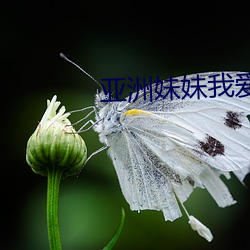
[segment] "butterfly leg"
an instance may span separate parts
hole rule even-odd
[[[84,164],[79,171],[78,170],[77,176],[79,176],[83,168],[90,159],[95,155],[99,153],[108,148],[108,146],[104,146],[102,147],[90,154],[90,155],[86,160],[84,163]]]
[[[96,108],[93,106],[88,106],[90,107],[86,107],[78,110],[70,111],[70,114],[78,112],[80,112],[90,109],[92,109],[88,114],[72,125],[75,125],[79,123],[88,118],[91,114],[95,113],[96,115]]]
[[[97,114],[97,112],[95,106],[88,106],[90,107],[86,107],[78,110],[70,111],[70,114],[78,112],[82,112],[86,110],[91,109],[91,111],[82,118],[73,124],[72,125],[74,126],[80,123],[88,118],[94,113],[96,116]],[[89,120],[81,126],[78,130],[77,133],[79,133],[87,131],[93,127],[97,122],[91,121],[93,120]],[[84,128],[89,124],[91,124],[88,128]]]
[[[102,147],[90,154],[90,155],[85,162],[84,164],[85,166],[87,162],[95,155],[99,153],[108,148],[108,146],[102,146]]]

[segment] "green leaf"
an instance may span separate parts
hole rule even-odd
[[[123,208],[122,209],[122,216],[119,227],[118,228],[115,234],[111,240],[103,249],[104,250],[111,250],[115,244],[118,239],[123,227],[125,219],[125,212]]]

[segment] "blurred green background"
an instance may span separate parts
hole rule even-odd
[[[35,129],[46,107],[46,100],[56,94],[68,111],[92,105],[97,87],[93,81],[58,56],[62,51],[97,79],[117,77],[164,77],[218,70],[232,70],[249,71],[250,61],[249,8],[237,2],[237,6],[215,1],[193,2],[137,1],[84,1],[80,2],[68,1],[19,2],[2,3],[1,12],[1,40],[2,132],[3,136],[2,151],[2,205],[1,249],[47,250],[48,246],[46,226],[46,178],[34,174],[25,161],[26,142]],[[237,201],[236,205],[223,209],[218,207],[205,190],[196,190],[185,204],[189,211],[211,229],[214,239],[210,244],[190,229],[185,216],[173,222],[165,222],[161,212],[153,211],[132,212],[122,196],[114,168],[106,153],[102,152],[90,160],[79,177],[70,177],[62,181],[60,193],[60,224],[63,250],[102,249],[113,235],[119,223],[121,215],[121,206],[125,209],[126,215],[125,224],[121,235],[114,249],[225,249],[235,244],[238,249],[248,249],[249,225],[249,189],[240,184],[234,177],[226,182]],[[89,154],[102,146],[93,130],[82,134],[87,146]],[[71,121],[76,121],[84,114],[78,114],[71,117]],[[250,176],[245,180],[246,186],[250,187]]]

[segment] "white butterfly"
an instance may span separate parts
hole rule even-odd
[[[230,97],[225,94],[212,98],[208,98],[213,94],[208,90],[213,86],[207,83],[208,77],[219,73],[217,72],[199,74],[200,78],[206,78],[199,84],[206,84],[208,88],[202,89],[207,98],[201,95],[199,100],[195,96],[191,98],[187,97],[183,100],[174,96],[172,101],[168,95],[165,99],[160,98],[154,101],[155,93],[153,93],[153,101],[149,102],[149,92],[145,101],[142,90],[138,98],[135,103],[121,102],[99,102],[105,98],[103,91],[96,95],[96,123],[93,128],[99,135],[100,141],[108,147],[108,152],[113,162],[123,194],[132,210],[161,210],[166,220],[173,221],[182,215],[177,200],[181,203],[185,202],[195,187],[206,188],[220,207],[224,207],[236,203],[226,186],[220,178],[220,174],[229,178],[232,171],[241,182],[250,170],[250,123],[247,117],[250,113],[250,90],[245,90],[246,96],[241,98],[234,96],[240,91],[241,87],[234,84],[227,91],[235,97]],[[204,237],[210,241],[212,237],[210,230],[188,214],[192,228],[196,230]],[[232,80],[238,79],[237,74],[245,74],[242,72],[224,72],[230,75]],[[193,79],[198,75],[188,75],[185,79]],[[181,88],[175,91],[181,97]],[[180,80],[174,86],[182,86]],[[163,86],[168,87],[169,83],[164,81]]]
[[[222,93],[226,89],[228,94],[224,94],[213,98],[212,83],[208,83],[218,72],[201,73],[198,77],[206,79],[201,81],[199,85],[208,85],[201,89],[206,97],[201,94],[198,100],[196,95],[191,98],[187,95],[185,99],[176,97],[183,95],[182,82],[178,81],[173,85],[181,87],[175,90],[177,96],[173,95],[173,101],[169,96],[155,100],[157,94],[153,90],[152,103],[149,99],[150,94],[148,90],[145,101],[144,91],[140,91],[138,98],[135,102],[100,102],[106,98],[104,92],[97,93],[95,103],[96,122],[91,122],[95,131],[99,134],[99,138],[108,150],[116,171],[123,194],[130,206],[131,210],[161,210],[166,220],[173,221],[181,216],[180,203],[189,218],[189,222],[192,228],[209,241],[211,241],[213,237],[209,229],[187,212],[183,204],[188,198],[195,187],[206,188],[220,208],[236,203],[220,176],[224,175],[230,179],[230,173],[234,173],[241,182],[250,170],[250,123],[247,117],[250,113],[250,86],[244,89],[236,84],[236,79],[240,79],[238,74],[245,74],[248,78],[250,73],[242,72],[224,72],[225,76],[230,76],[235,83],[226,85],[218,89],[218,93]],[[196,78],[198,74],[186,75],[186,81]],[[163,80],[163,87],[169,87],[169,83]],[[246,79],[246,83],[249,85],[250,79]],[[178,80],[184,77],[177,77]]]

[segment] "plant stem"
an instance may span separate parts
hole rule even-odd
[[[111,240],[102,250],[111,250],[115,244],[119,237],[123,227],[125,219],[125,212],[123,208],[122,209],[122,216],[120,224],[115,234]]]
[[[59,210],[58,212],[59,204],[59,193],[60,183],[62,172],[62,170],[58,167],[49,167],[48,169],[47,196],[47,220],[48,238],[49,242],[50,250],[61,250],[60,234],[59,227]]]

